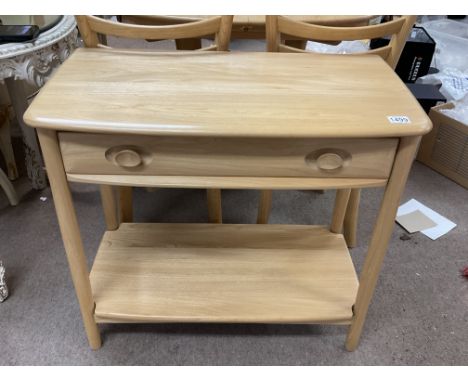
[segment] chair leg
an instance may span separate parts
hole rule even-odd
[[[133,191],[132,187],[124,186],[119,186],[118,189],[119,195],[120,217],[120,222],[133,222]]]
[[[271,209],[272,201],[272,191],[270,190],[262,190],[260,196],[258,211],[257,220],[257,224],[267,224],[268,222],[269,217]]]
[[[332,220],[330,227],[330,231],[334,233],[341,233],[343,229],[343,224],[345,216],[350,195],[351,191],[350,189],[338,189],[336,193],[335,202],[333,213]]]
[[[351,192],[346,212],[344,223],[344,227],[343,231],[346,242],[349,248],[356,247],[357,243],[357,228],[359,208],[360,201],[360,197],[361,189],[352,189]]]
[[[101,199],[103,207],[105,218],[107,230],[116,230],[119,225],[119,219],[117,211],[118,211],[118,205],[115,193],[115,187],[108,185],[101,185],[100,187]]]
[[[208,212],[209,222],[213,223],[222,224],[222,208],[221,189],[207,189],[207,196]]]

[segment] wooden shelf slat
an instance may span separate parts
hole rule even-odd
[[[93,294],[96,303],[95,316],[97,322],[217,322],[248,323],[324,323],[349,324],[359,283],[342,234],[331,234],[324,226],[183,224],[123,223],[118,230],[105,232],[90,275]]]

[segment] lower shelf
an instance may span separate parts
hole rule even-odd
[[[90,275],[92,290],[96,305],[95,316],[97,322],[214,322],[247,323],[324,323],[349,324],[352,317],[352,308],[357,294],[358,282],[351,258],[342,235],[330,233],[324,226],[267,225],[189,224],[164,224],[124,223],[115,231],[107,231],[102,240]]]

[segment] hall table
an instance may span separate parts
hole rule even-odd
[[[320,55],[244,52],[204,52],[168,53],[85,48],[76,50],[44,87],[24,115],[25,123],[37,128],[68,260],[90,346],[95,350],[101,346],[98,323],[214,322],[219,323],[309,323],[349,325],[345,348],[353,351],[357,346],[369,304],[392,231],[397,207],[421,136],[430,130],[431,122],[406,87],[381,58],[376,56]],[[330,226],[230,224],[168,224],[121,222],[114,190],[119,186],[254,189],[338,189]],[[349,188],[386,187],[359,281],[341,231],[349,193]],[[86,260],[68,182],[100,183],[107,227],[90,272]]]

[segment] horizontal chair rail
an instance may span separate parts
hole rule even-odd
[[[301,53],[318,54],[322,54],[314,51],[304,50],[286,45],[284,44],[279,44],[279,52],[286,53]],[[385,60],[388,56],[391,51],[391,47],[389,46],[385,46],[383,47],[377,48],[371,50],[372,54],[378,55],[384,59]],[[367,51],[362,51],[364,52],[355,53],[351,53],[349,54],[355,55],[366,54],[369,52]]]
[[[179,39],[197,37],[209,35],[218,32],[221,22],[221,16],[186,24],[182,24],[166,26],[152,26],[121,23],[117,23],[101,19],[90,15],[87,20],[92,30],[98,33],[129,38],[153,39],[157,40],[172,39]]]
[[[397,33],[401,28],[405,20],[401,18],[377,25],[350,28],[344,27],[329,27],[311,24],[305,22],[293,21],[281,16],[278,16],[278,28],[281,33],[306,39],[328,41],[356,40],[376,38]]]

